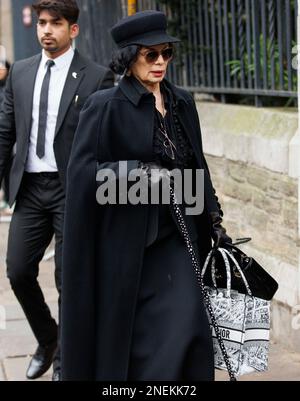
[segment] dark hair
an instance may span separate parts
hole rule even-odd
[[[7,61],[1,62],[0,60],[0,68],[7,69],[9,72],[11,65],[9,61]]]
[[[140,50],[140,46],[135,45],[131,45],[122,49],[118,49],[113,53],[112,60],[110,64],[110,69],[117,74],[122,75],[126,72],[137,59],[139,50]]]
[[[9,61],[5,61],[5,66],[8,71],[10,70],[11,65]]]
[[[80,11],[78,6],[76,0],[39,0],[31,6],[36,12],[38,17],[42,11],[47,11],[53,16],[63,18],[68,21],[70,25],[77,23],[79,17]]]

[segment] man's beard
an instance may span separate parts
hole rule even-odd
[[[54,53],[54,52],[58,51],[58,47],[56,41],[54,41],[51,37],[52,44],[45,44],[45,42],[47,39],[48,38],[46,38],[41,41],[41,44],[44,50],[50,53]],[[48,39],[49,41],[50,39],[50,38]]]
[[[58,51],[59,50],[57,46],[56,47],[52,46],[45,46],[44,44],[43,48],[44,50],[50,53],[54,53]]]

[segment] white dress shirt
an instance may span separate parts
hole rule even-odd
[[[41,90],[43,81],[47,71],[46,63],[49,60],[44,51],[43,51],[40,65],[37,73],[34,90],[32,114],[32,122],[29,146],[29,150],[26,164],[25,171],[30,173],[51,172],[57,172],[58,170],[53,147],[56,126],[60,103],[67,76],[74,56],[74,51],[71,46],[68,51],[61,56],[53,60],[55,64],[51,69],[51,76],[49,88],[48,103],[48,110],[45,145],[45,155],[41,160],[36,154],[39,120],[39,111]]]

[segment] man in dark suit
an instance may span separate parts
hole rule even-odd
[[[42,54],[17,62],[12,66],[7,83],[2,110],[0,114],[0,182],[1,182],[13,148],[16,143],[16,153],[10,175],[10,190],[9,201],[11,205],[16,203],[9,234],[7,257],[7,274],[14,292],[22,307],[38,343],[38,347],[30,363],[27,373],[28,379],[36,379],[45,373],[50,367],[53,360],[53,380],[60,380],[60,361],[58,341],[58,327],[49,310],[38,282],[39,264],[54,234],[55,236],[55,279],[59,295],[61,290],[61,272],[66,170],[80,111],[87,97],[95,91],[113,86],[113,74],[108,70],[82,57],[72,46],[72,42],[79,33],[78,19],[79,10],[75,0],[40,0],[33,6],[38,16],[37,35],[43,49]]]

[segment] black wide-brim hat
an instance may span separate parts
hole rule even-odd
[[[111,34],[115,42],[120,49],[130,45],[151,46],[167,43],[173,43],[180,42],[180,40],[167,34],[167,20],[166,15],[162,12],[149,10],[151,11],[143,11],[122,19],[111,29]]]

